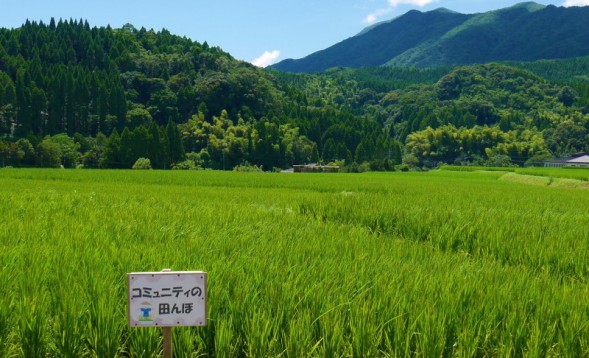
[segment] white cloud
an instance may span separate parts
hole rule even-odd
[[[390,6],[395,7],[401,5],[412,5],[422,7],[429,4],[433,2],[433,0],[387,0],[390,5]]]
[[[279,50],[276,50],[272,51],[266,51],[260,56],[254,60],[252,62],[253,65],[264,68],[276,62],[276,61],[280,56],[280,52]]]
[[[372,13],[366,16],[366,17],[362,22],[365,24],[370,24],[368,25],[375,23],[378,19],[379,18],[386,14],[391,12],[393,9],[393,7],[391,7],[387,8],[379,9]]]
[[[400,5],[409,5],[421,7],[425,6],[435,1],[436,0],[387,0],[389,7],[385,8],[378,9],[372,13],[368,15],[363,19],[362,23],[367,24],[372,24],[376,22],[379,18],[391,12]],[[584,1],[582,0],[566,0],[569,1]],[[589,1],[589,0],[585,0],[585,1]]]
[[[563,6],[567,7],[578,6],[589,6],[589,0],[568,0],[564,2]]]
[[[366,16],[365,19],[362,20],[362,23],[367,24],[372,24],[376,22],[377,18],[376,14],[370,14]]]

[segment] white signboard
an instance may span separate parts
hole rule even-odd
[[[160,327],[183,326],[203,326],[207,324],[206,311],[206,273],[197,271],[169,271],[167,272],[151,272],[131,273],[127,274],[128,285],[128,311],[129,325],[133,327]]]

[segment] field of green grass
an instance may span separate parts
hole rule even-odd
[[[197,171],[191,172],[0,169],[0,357],[153,357],[161,354],[161,331],[156,328],[128,328],[126,313],[126,273],[167,269],[208,271],[208,327],[174,328],[174,350],[177,357],[269,357],[414,356],[435,357],[530,356],[589,357],[589,190],[558,188],[501,180],[503,172],[460,172],[333,174],[282,174]]]
[[[519,168],[515,167],[511,168],[504,168],[498,167],[492,168],[484,167],[462,166],[445,166],[440,169],[447,171],[461,171],[465,172],[480,171],[492,171],[511,172],[524,175],[528,175],[548,177],[580,180],[585,181],[589,181],[589,168],[577,167],[549,168],[534,167],[526,168]]]

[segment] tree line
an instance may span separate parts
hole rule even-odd
[[[236,60],[218,48],[170,34],[168,30],[155,31],[126,25],[119,29],[91,27],[85,20],[52,20],[47,24],[28,21],[17,29],[0,29],[0,153],[2,165],[25,166],[30,165],[99,168],[131,168],[139,158],[149,159],[152,168],[204,168],[227,169],[242,165],[254,165],[269,169],[313,162],[335,162],[347,166],[373,162],[372,168],[391,168],[403,162],[409,165],[434,166],[443,162],[469,163],[501,155],[508,157],[511,162],[520,164],[539,154],[554,157],[587,150],[589,84],[574,71],[589,63],[588,59],[576,59],[564,64],[558,61],[517,65],[525,70],[497,64],[431,69],[392,68],[334,69],[315,75],[289,74],[260,69]],[[463,134],[491,131],[499,140],[489,142],[484,135],[469,136],[470,145],[464,146]],[[527,70],[546,75],[553,72],[550,81]],[[512,149],[512,142],[531,149]],[[438,137],[452,143],[438,144]]]

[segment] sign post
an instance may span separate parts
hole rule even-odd
[[[173,271],[165,269],[161,272],[127,273],[128,320],[130,327],[163,327],[163,352],[165,358],[172,358],[172,326],[203,326],[207,325],[206,308],[206,272],[196,271]]]
[[[163,357],[166,358],[172,358],[172,351],[173,353],[172,342],[173,338],[172,337],[172,327],[163,327]]]

